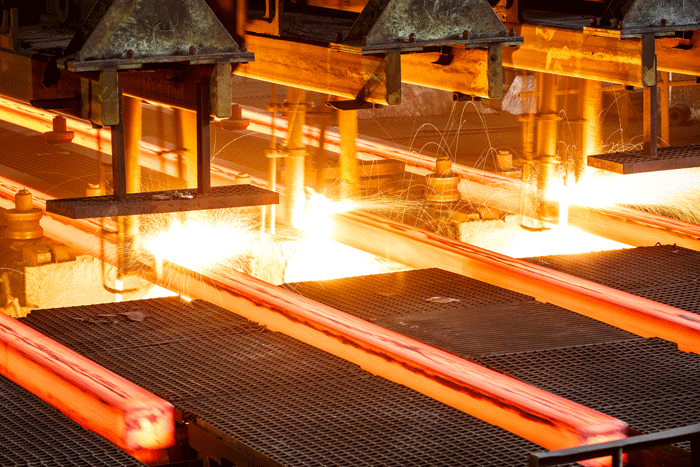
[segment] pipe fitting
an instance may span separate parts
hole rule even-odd
[[[31,193],[25,189],[21,189],[15,196],[15,208],[4,212],[5,219],[7,223],[7,227],[5,230],[5,238],[12,240],[31,240],[43,237],[43,230],[40,225],[40,221],[43,215],[43,211],[37,208],[33,208],[32,197]]]

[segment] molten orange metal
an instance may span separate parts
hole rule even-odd
[[[209,277],[166,262],[159,277],[146,268],[140,268],[140,274],[150,281],[193,298],[202,299],[352,362],[368,371],[412,388],[433,398],[519,435],[549,449],[554,449],[626,437],[626,424],[619,420],[541,390],[515,379],[487,369],[442,350],[380,327],[288,291],[235,271],[229,271],[226,277],[220,275]],[[93,226],[89,221],[68,219],[65,223],[44,223],[46,235],[80,250],[95,255],[96,236],[85,245],[75,239]],[[0,177],[0,198],[9,199],[18,185]],[[116,245],[105,239],[108,260],[116,258]],[[47,195],[34,191],[36,200],[46,199]],[[47,213],[45,220],[53,216]]]
[[[142,461],[151,462],[165,459],[164,450],[174,444],[174,417],[172,405],[14,319],[0,312],[0,372],[7,377],[44,400],[81,425],[99,434]]]

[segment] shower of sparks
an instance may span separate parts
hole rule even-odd
[[[700,221],[699,211],[700,195],[700,169],[684,169],[625,175],[616,174],[596,169],[588,168],[583,179],[577,185],[572,182],[564,184],[560,179],[551,185],[547,197],[560,202],[565,206],[574,204],[591,207],[604,207],[616,204],[634,206],[644,210],[672,216],[685,221],[696,223]]]
[[[462,241],[477,246],[509,256],[519,258],[560,254],[573,254],[629,248],[631,246],[592,235],[573,227],[552,225],[541,231],[533,232],[521,229],[517,216],[508,216],[505,222],[499,220],[467,223],[460,231]]]
[[[213,271],[224,273],[229,267],[275,284],[313,280],[320,280],[379,273],[405,269],[405,267],[330,240],[331,228],[329,215],[349,209],[350,205],[333,202],[320,195],[314,195],[309,200],[304,214],[300,219],[296,231],[279,227],[277,235],[261,234],[259,218],[252,211],[227,210],[171,215],[152,216],[142,228],[142,246],[159,260],[167,260],[196,271]]]

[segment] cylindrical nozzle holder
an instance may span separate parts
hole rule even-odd
[[[40,225],[40,221],[43,215],[42,209],[33,208],[32,199],[32,194],[28,191],[22,188],[15,196],[15,208],[5,211],[4,215],[8,225],[5,230],[5,238],[12,240],[29,240],[43,237],[43,230]]]
[[[435,172],[438,177],[444,177],[452,174],[452,162],[450,158],[446,157],[439,157],[436,161],[436,168]]]
[[[252,182],[251,176],[249,174],[245,173],[240,173],[235,176],[234,183],[234,185],[250,185]]]

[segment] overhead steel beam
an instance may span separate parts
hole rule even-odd
[[[514,27],[517,35],[524,38],[523,45],[513,48],[503,48],[503,65],[526,70],[590,79],[640,87],[644,86],[643,73],[642,40],[638,38],[623,39],[590,35],[576,30],[529,24],[508,24]]]
[[[516,35],[524,37],[524,44],[515,48],[507,47],[503,49],[503,65],[516,68],[641,87],[649,84],[644,79],[644,67],[642,38],[623,39],[590,34],[576,30],[529,24],[508,24],[516,28]],[[678,48],[679,42],[677,38],[656,38],[657,70],[700,76],[700,31],[695,31],[690,47]]]
[[[247,38],[248,49],[255,53],[256,61],[237,65],[234,70],[235,74],[289,86],[293,86],[352,99],[362,94],[365,101],[382,104],[391,104],[385,78],[387,61],[383,57],[340,52],[321,46],[250,34]],[[439,51],[401,55],[401,81],[409,83],[483,97],[498,97],[503,90],[495,83],[489,83],[490,70],[500,65],[500,56],[490,60],[488,50],[480,48],[468,49],[454,47],[449,50],[453,57],[449,65],[438,65]]]
[[[700,30],[696,30],[693,34],[689,44],[682,47],[678,47],[679,43],[678,39],[672,38],[656,38],[657,67],[660,71],[679,73],[700,76]]]

